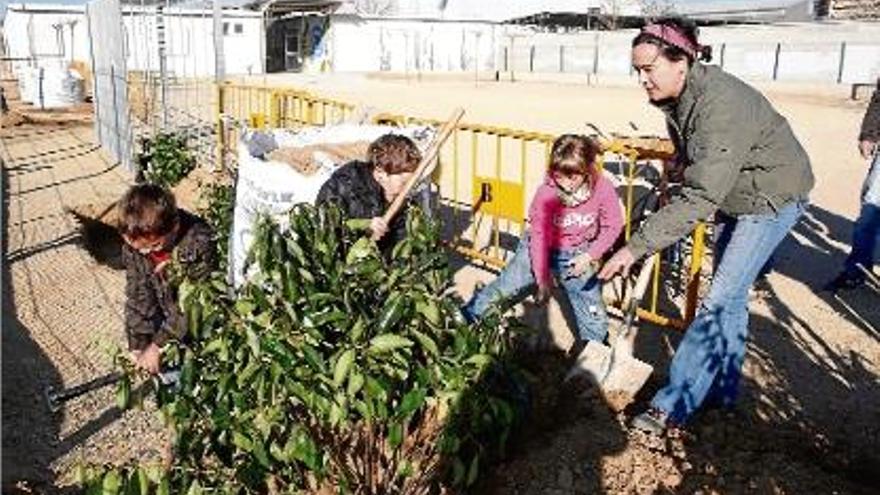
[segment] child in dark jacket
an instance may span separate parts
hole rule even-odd
[[[126,289],[125,326],[129,348],[136,366],[152,374],[160,372],[160,347],[170,339],[183,339],[186,333],[186,320],[180,312],[177,299],[177,289],[168,279],[167,268],[173,259],[186,277],[196,279],[206,277],[215,267],[216,257],[211,228],[198,217],[177,208],[174,195],[157,185],[141,184],[132,187],[119,202],[119,232],[125,242],[122,253],[123,263],[126,269]]]
[[[318,192],[316,204],[336,204],[349,219],[370,219],[371,238],[376,241],[381,251],[386,254],[406,235],[406,214],[404,209],[391,220],[390,225],[385,223],[382,216],[412,176],[421,160],[421,155],[413,140],[401,135],[387,134],[380,137],[370,144],[367,154],[367,162],[353,161],[337,169]]]
[[[497,279],[473,296],[463,309],[466,318],[474,320],[484,313],[492,302],[512,296],[520,296],[537,285],[536,303],[543,304],[549,299],[555,276],[559,278],[574,311],[579,339],[583,341],[592,340],[602,342],[606,338],[608,321],[601,295],[601,286],[595,275],[597,264],[604,254],[610,249],[622,230],[623,222],[619,199],[613,185],[597,168],[595,162],[599,147],[591,138],[577,135],[562,135],[554,142],[551,153],[549,169],[531,204],[529,212],[530,229],[523,238],[514,256]]]

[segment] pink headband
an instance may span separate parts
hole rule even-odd
[[[673,27],[662,24],[648,24],[641,31],[680,49],[686,53],[692,58],[696,60],[701,47],[694,43],[678,30]]]

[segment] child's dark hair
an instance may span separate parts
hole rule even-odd
[[[695,60],[709,62],[713,59],[711,46],[704,46],[699,44],[698,37],[699,31],[696,23],[692,20],[681,17],[665,17],[654,21],[651,25],[658,25],[675,31],[686,38],[697,49],[693,54],[649,32],[642,31],[633,39],[632,47],[642,44],[652,44],[658,47],[665,58],[675,62],[686,59],[690,66]]]
[[[553,144],[550,155],[549,171],[569,175],[585,175],[591,187],[595,185],[599,172],[595,162],[600,149],[598,143],[593,139],[583,135],[565,134],[558,137]]]
[[[130,188],[118,203],[118,228],[121,234],[133,238],[154,235],[164,235],[172,231],[178,222],[179,214],[173,194],[160,186],[152,184],[138,184]]]
[[[385,134],[374,141],[369,145],[367,156],[368,160],[373,167],[382,169],[389,174],[412,172],[416,170],[421,159],[421,154],[413,141],[405,136],[394,134]]]

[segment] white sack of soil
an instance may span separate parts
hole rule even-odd
[[[314,203],[320,188],[337,167],[355,158],[363,160],[366,156],[352,157],[350,152],[355,149],[366,149],[362,143],[369,143],[387,133],[403,134],[413,139],[422,151],[426,150],[435,133],[432,127],[418,126],[399,128],[389,126],[343,124],[333,126],[304,128],[296,132],[283,129],[268,130],[278,148],[269,150],[261,157],[251,156],[246,141],[254,135],[249,132],[244,133],[238,147],[238,175],[229,254],[229,265],[233,284],[238,288],[244,280],[244,263],[252,238],[252,229],[259,214],[269,214],[283,227],[288,211],[297,203]],[[266,160],[265,156],[281,158],[295,156],[296,160],[309,153],[312,157],[308,167],[304,168],[286,161]]]

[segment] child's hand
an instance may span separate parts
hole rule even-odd
[[[370,221],[371,238],[373,241],[377,241],[381,239],[386,234],[388,230],[388,226],[382,217],[373,217]]]
[[[571,259],[566,266],[568,269],[566,273],[566,278],[576,278],[581,276],[589,270],[593,268],[594,260],[588,253],[584,252]]]
[[[539,285],[536,293],[534,297],[534,301],[536,305],[541,306],[546,305],[550,298],[552,294],[552,290],[550,286]]]
[[[134,363],[136,367],[154,375],[158,374],[160,370],[160,348],[154,343],[152,343],[141,351],[136,351],[133,353]]]
[[[165,259],[167,260],[163,260],[154,266],[154,273],[160,276],[162,276],[164,271],[167,266],[169,266],[170,259]]]

